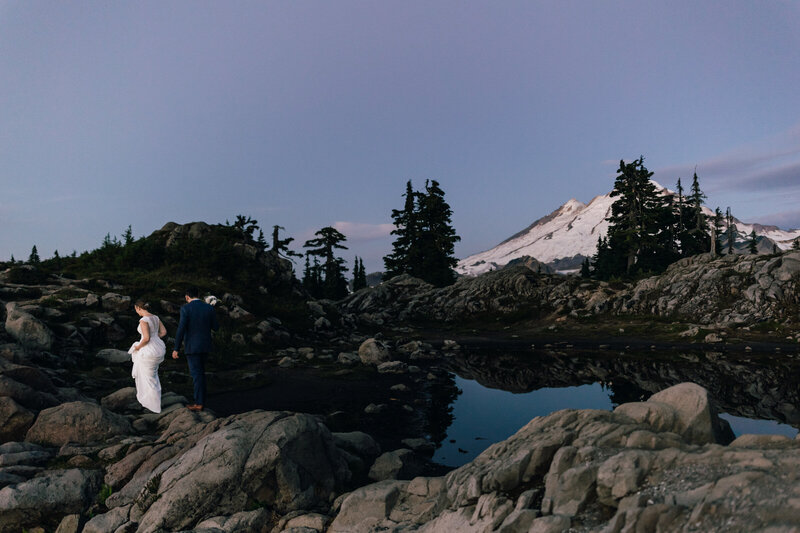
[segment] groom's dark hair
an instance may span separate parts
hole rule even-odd
[[[189,297],[190,298],[199,298],[199,289],[195,286],[188,286],[185,291],[185,295]]]

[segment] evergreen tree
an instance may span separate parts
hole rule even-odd
[[[722,213],[719,207],[715,208],[715,215],[713,220],[714,234],[715,237],[714,242],[714,253],[722,253],[722,240],[724,224],[724,218]]]
[[[800,250],[800,237],[793,239],[792,248],[794,250]],[[12,257],[12,263],[13,261],[13,255]]]
[[[454,256],[454,246],[460,239],[451,224],[452,210],[445,200],[443,191],[436,180],[426,181],[425,193],[420,196],[419,207],[419,263],[422,271],[416,276],[436,286],[445,286],[451,284],[455,281],[455,273],[453,269],[458,263]]]
[[[367,287],[366,275],[363,264],[363,260],[355,256],[353,272],[353,292]]]
[[[36,245],[33,245],[31,252],[28,259],[28,263],[34,265],[38,265],[40,262],[40,258],[37,249]]]
[[[255,242],[254,237],[255,230],[259,229],[257,220],[255,220],[248,216],[241,215],[237,215],[233,227],[242,235],[243,239],[246,243],[250,243]]]
[[[710,251],[710,244],[709,230],[706,216],[702,210],[703,201],[706,199],[706,195],[700,189],[698,176],[694,172],[691,190],[691,195],[687,198],[685,231],[681,236],[681,243],[682,255],[686,257]]]
[[[344,260],[335,256],[335,249],[348,249],[339,243],[346,241],[346,237],[333,227],[325,227],[315,233],[316,238],[308,240],[303,246],[311,250],[307,250],[309,254],[323,258],[324,281],[322,283],[322,297],[337,300],[342,298],[348,294],[347,282],[343,274],[348,270],[344,265]]]
[[[260,228],[259,230],[258,239],[257,237],[256,243],[260,251],[265,251],[267,247],[267,243],[264,236],[263,232]]]
[[[726,233],[728,255],[733,254],[737,232],[734,220],[729,206],[726,211],[726,222],[727,226]]]
[[[123,242],[124,246],[128,246],[134,242],[131,225],[129,225],[125,231],[123,235]]]
[[[748,245],[748,249],[750,254],[754,255],[758,253],[757,246],[757,236],[755,233],[754,228],[749,235]]]
[[[291,260],[291,257],[302,257],[302,254],[293,251],[288,248],[289,244],[295,240],[291,237],[284,239],[280,239],[279,234],[280,230],[285,230],[285,228],[278,225],[273,225],[272,242],[272,250],[278,254]]]
[[[674,260],[665,244],[670,239],[664,225],[671,217],[667,202],[663,196],[659,194],[650,178],[653,174],[643,165],[643,157],[629,163],[620,160],[620,167],[611,196],[617,198],[611,207],[611,215],[606,219],[610,222],[607,239],[598,249],[599,275],[605,277],[624,274],[631,275],[637,271],[661,271]],[[621,259],[623,267],[619,264]]]
[[[387,280],[398,275],[406,273],[417,276],[421,273],[419,242],[418,212],[417,201],[419,194],[413,190],[411,179],[406,183],[405,202],[402,210],[392,210],[391,216],[395,227],[391,234],[396,236],[393,245],[392,253],[384,257],[384,270],[383,279]]]
[[[684,235],[686,229],[684,221],[684,216],[686,208],[685,198],[683,194],[684,190],[680,178],[678,178],[676,189],[678,194],[677,213],[677,219],[676,234],[679,238]]]
[[[587,259],[586,257],[582,263],[580,273],[581,277],[587,278],[591,277],[590,265],[588,257]]]
[[[436,180],[426,180],[424,192],[415,192],[410,181],[406,184],[405,203],[403,210],[392,210],[392,217],[395,227],[391,234],[396,235],[392,253],[384,257],[385,274],[383,279],[389,279],[397,275],[406,273],[424,280],[436,286],[445,286],[456,280],[453,268],[458,262],[453,256],[455,242],[461,241],[451,224],[452,211],[444,198],[444,192]]]
[[[13,255],[13,253],[10,258],[10,262],[13,266],[16,262],[16,261]]]

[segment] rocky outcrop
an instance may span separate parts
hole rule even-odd
[[[552,314],[586,317],[604,313],[635,314],[683,318],[698,323],[725,326],[750,324],[767,319],[797,319],[791,313],[800,303],[800,252],[793,251],[777,255],[727,255],[714,258],[707,254],[686,258],[671,265],[664,274],[642,280],[633,285],[612,284],[568,276],[542,275],[523,266],[513,266],[472,278],[461,278],[449,287],[437,288],[403,274],[371,289],[357,292],[341,302],[342,310],[357,315],[363,322],[382,324],[388,321],[430,319],[450,322],[489,313],[506,314],[525,311],[530,318]]]
[[[198,427],[187,419],[175,418],[153,448],[139,448],[136,459],[130,454],[122,460],[132,463],[127,469],[136,471],[131,480],[108,500],[107,504],[114,508],[131,505],[130,520],[138,523],[138,531],[179,530],[191,527],[205,516],[230,515],[254,505],[265,505],[283,514],[298,510],[327,509],[350,475],[346,462],[336,447],[331,433],[313,417],[299,414],[254,411],[246,414],[212,421]]]
[[[53,342],[53,334],[45,324],[31,314],[18,307],[19,306],[14,302],[6,304],[6,313],[5,330],[10,335],[18,342],[25,347],[36,350],[51,350]]]
[[[20,532],[25,525],[39,522],[49,517],[82,512],[87,506],[86,502],[92,501],[99,491],[103,476],[99,470],[68,469],[59,471],[51,471],[30,480],[6,487],[0,490],[0,533]]]
[[[103,441],[115,436],[124,435],[131,433],[131,426],[127,419],[110,411],[94,403],[79,401],[65,403],[58,406],[42,410],[27,433],[26,441],[53,446],[61,446],[70,442],[84,444]]]
[[[727,255],[715,258],[707,254],[695,256],[681,260],[670,266],[664,274],[640,281],[617,304],[619,312],[642,313],[663,316],[684,316],[704,324],[741,325],[768,319],[781,319],[787,317],[787,312],[800,302],[800,252],[794,251],[775,256],[769,255]]]
[[[714,434],[714,415],[706,416],[709,403],[698,387],[688,384],[664,391],[641,406],[620,405],[615,412],[565,410],[534,419],[513,436],[488,448],[478,458],[441,478],[418,477],[410,481],[384,481],[360,488],[342,498],[339,512],[328,529],[329,533],[392,530],[482,532],[562,531],[577,526],[586,531],[762,531],[774,526],[774,531],[789,531],[800,526],[800,502],[796,497],[800,482],[794,466],[800,459],[800,443],[786,439],[741,438],[741,445],[722,446],[714,441],[700,446],[691,442]],[[643,415],[652,407],[651,416]]]

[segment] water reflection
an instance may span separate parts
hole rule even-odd
[[[512,353],[483,349],[458,354],[449,359],[447,367],[457,376],[455,384],[462,392],[451,405],[453,420],[442,440],[433,460],[447,466],[458,466],[471,460],[492,443],[507,438],[533,418],[566,408],[610,409],[621,403],[644,400],[654,393],[681,382],[692,381],[706,387],[736,435],[747,433],[783,434],[794,438],[800,423],[800,367],[797,361],[785,357],[751,358],[745,355],[702,354],[610,353],[566,353],[553,350]]]

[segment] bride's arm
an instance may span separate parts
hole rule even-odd
[[[146,319],[142,318],[140,322],[142,325],[142,337],[140,341],[136,346],[136,350],[139,350],[149,342],[150,338],[149,326]]]
[[[165,327],[163,323],[159,320],[159,329],[158,336],[162,338],[166,336],[167,332]]]

